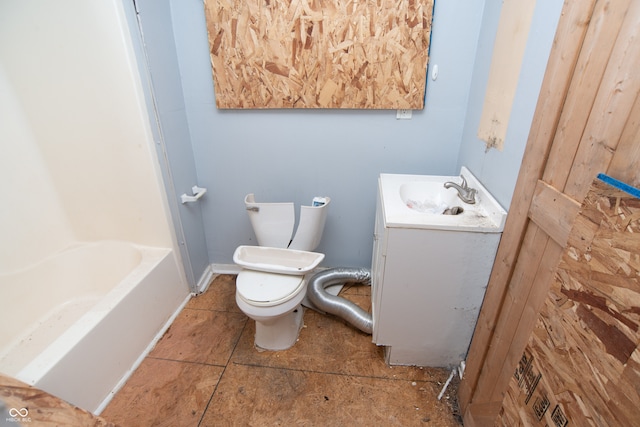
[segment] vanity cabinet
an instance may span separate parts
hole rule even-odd
[[[384,190],[380,180],[377,203],[372,264],[372,294],[373,340],[377,345],[385,346],[385,359],[389,365],[411,365],[437,367],[457,366],[465,358],[480,310],[501,234],[500,232],[489,232],[431,229],[427,226],[413,227],[409,224],[396,223],[390,224],[387,220]]]

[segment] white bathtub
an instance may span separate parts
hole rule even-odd
[[[182,283],[172,249],[137,246],[127,242],[103,241],[78,245],[53,255],[25,269],[0,276],[0,371],[51,393],[87,410],[98,413],[102,410],[114,392],[146,353],[160,332],[188,298],[188,291]]]

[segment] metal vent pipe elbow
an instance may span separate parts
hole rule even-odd
[[[344,298],[332,295],[326,292],[325,288],[332,285],[348,282],[353,282],[371,284],[371,273],[369,269],[363,268],[357,268],[339,267],[325,270],[316,274],[309,280],[307,292],[307,297],[318,309],[334,315],[341,318],[363,332],[372,335],[373,327],[372,315],[350,301]]]

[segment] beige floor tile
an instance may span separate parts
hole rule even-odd
[[[148,356],[158,358],[221,365],[226,365],[246,323],[247,318],[243,313],[221,312],[185,308],[178,316],[171,326]]]
[[[191,300],[154,349],[103,413],[107,420],[126,426],[156,426],[283,425],[288,424],[317,426],[352,425],[458,426],[456,414],[457,380],[453,382],[441,402],[435,399],[449,374],[445,370],[413,367],[389,367],[384,363],[383,350],[371,342],[371,335],[362,333],[341,319],[306,309],[300,339],[291,350],[276,352],[259,352],[253,347],[255,322],[240,312],[235,303],[235,275],[221,275],[216,277],[207,292]],[[347,284],[340,294],[370,312],[371,308],[370,286]],[[203,422],[198,422],[206,409]]]
[[[357,283],[346,283],[340,292],[339,296],[352,295],[364,295],[371,296],[371,286]]]
[[[413,426],[431,425],[442,427],[458,425],[446,403],[437,401],[435,397],[439,391],[433,383],[339,375],[327,374],[287,369],[271,368],[230,364],[214,395],[200,426],[239,425],[250,426],[294,425],[317,426]]]
[[[186,308],[209,310],[235,312],[240,313],[241,311],[237,306],[235,299],[235,293],[236,289],[235,282],[236,275],[220,275],[215,277],[207,291],[190,300]]]
[[[305,309],[304,318],[305,327],[301,331],[298,341],[290,350],[274,352],[265,351],[259,352],[254,347],[255,321],[249,320],[231,359],[235,363],[306,370],[318,372],[386,378],[441,382],[445,381],[449,373],[443,369],[394,366],[389,368],[384,361],[383,348],[372,343],[371,335],[366,334],[347,324],[342,320],[332,316],[321,314],[309,309]]]
[[[112,401],[101,415],[105,419],[123,426],[152,426],[156,427],[197,426],[206,408],[212,394],[223,372],[224,367],[156,359],[146,358],[125,385],[116,395]]]

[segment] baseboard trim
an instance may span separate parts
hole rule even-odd
[[[200,294],[207,290],[208,286],[212,281],[214,277],[215,273],[212,267],[210,263],[202,274],[196,286],[196,293]]]
[[[215,263],[210,265],[210,267],[213,273],[218,274],[239,274],[242,268],[242,267],[236,264],[215,264]]]

